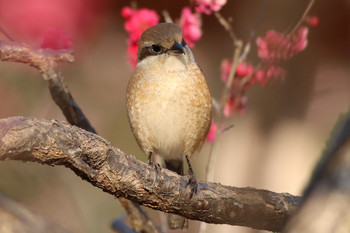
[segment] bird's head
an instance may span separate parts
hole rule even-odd
[[[147,58],[162,55],[175,56],[179,57],[184,56],[188,58],[183,60],[194,60],[192,53],[188,46],[183,38],[182,31],[180,27],[176,24],[170,23],[161,23],[152,27],[151,27],[144,31],[139,40],[138,47],[138,57],[137,59],[138,63]]]

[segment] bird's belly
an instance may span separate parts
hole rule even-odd
[[[151,73],[140,75],[135,75],[129,84],[127,100],[129,121],[133,132],[138,143],[141,149],[147,154],[151,152],[158,154],[166,159],[179,159],[186,155],[191,156],[198,152],[209,129],[211,118],[211,101],[209,91],[203,77],[199,78],[190,74],[186,72]]]
[[[152,146],[152,150],[157,154],[167,159],[173,159],[183,157],[185,152],[185,142],[188,140],[186,132],[186,127],[190,125],[191,123],[187,117],[186,107],[183,103],[181,104],[179,100],[169,99],[163,97],[149,104],[149,108],[153,109],[146,117],[146,127],[149,133],[149,138]]]

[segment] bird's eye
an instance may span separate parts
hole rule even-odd
[[[156,53],[160,53],[162,50],[160,46],[159,45],[155,45],[155,44],[151,46],[151,48],[152,52]]]
[[[187,44],[183,38],[181,44],[184,48],[186,46]]]

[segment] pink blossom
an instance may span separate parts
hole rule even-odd
[[[226,4],[227,0],[192,0],[195,4],[195,11],[199,13],[210,14],[213,12],[219,11],[222,7],[222,6]]]
[[[254,69],[253,66],[244,62],[239,63],[236,69],[236,75],[240,77],[244,77],[248,76],[252,74]]]
[[[308,23],[306,24],[312,27],[316,27],[319,23],[319,18],[316,16],[308,16],[305,18],[305,22]]]
[[[121,12],[122,17],[126,19],[124,26],[125,30],[130,34],[127,40],[128,48],[127,52],[129,57],[129,61],[132,66],[135,67],[137,62],[137,51],[138,51],[137,47],[138,41],[141,35],[146,29],[159,23],[159,18],[156,12],[145,8],[134,10],[129,7],[124,7]]]
[[[41,46],[39,47],[43,48],[47,48],[56,50],[65,49],[70,49],[72,45],[72,41],[65,31],[59,29],[54,27],[48,27],[50,28],[46,28]]]
[[[242,78],[248,76],[252,74],[254,70],[253,66],[245,62],[242,62],[237,66],[235,75],[238,77]],[[226,83],[227,80],[230,72],[232,68],[232,64],[231,60],[225,59],[221,62],[221,78],[224,83]]]
[[[0,18],[1,26],[3,26],[10,35],[18,41],[24,41],[28,43],[37,44],[42,42],[41,40],[46,28],[55,27],[63,30],[71,36],[78,45],[81,40],[86,41],[88,36],[91,36],[95,32],[100,23],[99,10],[103,10],[106,1],[97,1],[77,0],[73,1],[69,0],[14,0],[0,0]]]
[[[282,67],[275,65],[270,65],[258,71],[257,71],[252,78],[252,79],[258,83],[262,86],[265,86],[268,81],[273,78],[274,79],[281,79],[285,75],[285,71]]]
[[[258,82],[261,86],[265,86],[268,80],[268,78],[265,71],[263,70],[258,70],[253,77],[254,81],[255,79],[257,83]]]
[[[182,9],[182,11],[180,19],[180,26],[182,29],[183,33],[183,37],[190,48],[194,47],[194,43],[198,41],[201,37],[202,36],[201,25],[199,14],[195,14],[191,12],[190,8],[186,7]]]
[[[305,49],[307,45],[308,41],[307,42],[308,28],[306,27],[300,27],[291,37],[290,39],[292,47],[291,45],[290,57],[297,53]]]
[[[206,139],[206,141],[210,142],[214,142],[215,138],[216,138],[217,124],[212,121],[210,129]]]
[[[308,29],[305,27],[300,27],[293,35],[287,36],[277,32],[273,30],[267,32],[264,38],[258,37],[256,42],[258,46],[258,55],[262,60],[263,62],[268,63],[276,63],[286,59],[290,58],[299,52],[305,49],[307,44],[307,39]]]
[[[227,59],[223,59],[225,60],[222,60],[220,70],[221,68],[221,78],[224,83],[226,83],[227,80],[230,72],[232,68],[232,64],[231,60]]]
[[[246,112],[247,101],[247,97],[245,96],[238,95],[236,96],[230,95],[226,103],[225,104],[223,113],[225,117],[230,117],[232,114],[237,112],[238,113],[242,115]]]

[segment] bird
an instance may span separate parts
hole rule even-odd
[[[140,148],[148,157],[148,163],[158,168],[152,160],[152,155],[158,155],[164,159],[165,167],[183,176],[183,164],[184,158],[188,165],[189,184],[191,188],[191,196],[197,192],[198,185],[189,159],[199,153],[204,143],[212,121],[212,101],[210,93],[205,77],[196,62],[192,52],[183,37],[182,31],[179,25],[172,23],[160,23],[145,30],[139,39],[136,69],[128,84],[126,97],[127,113],[131,130]],[[175,229],[188,227],[188,220],[178,215],[170,214],[168,218],[169,228]]]

